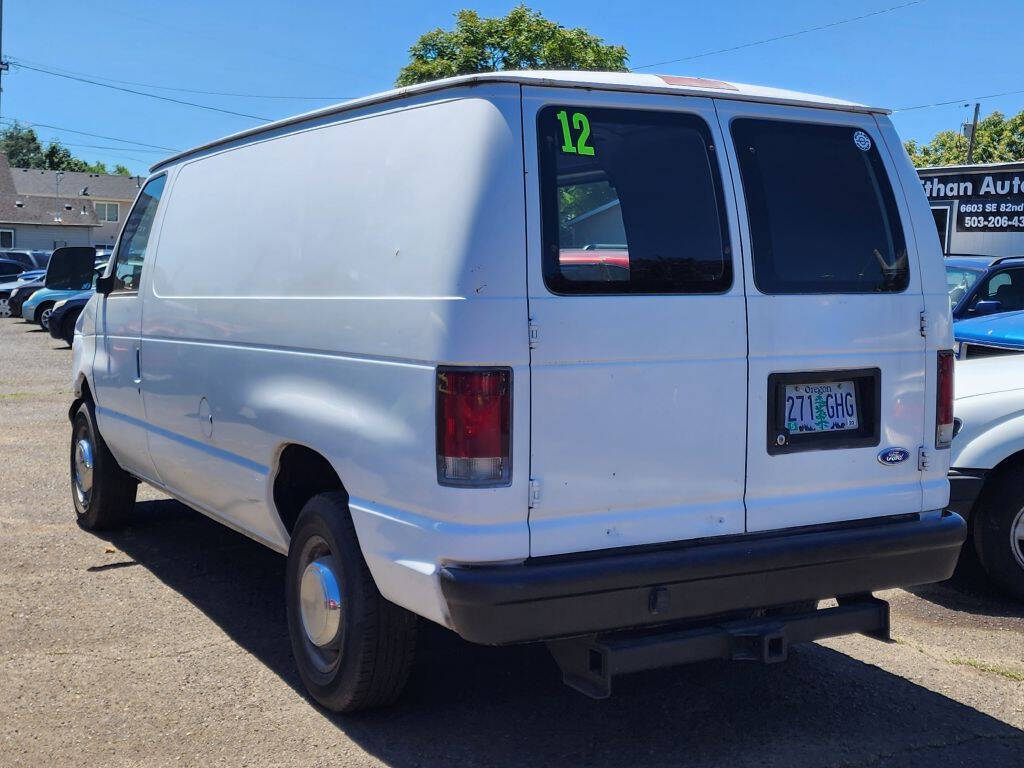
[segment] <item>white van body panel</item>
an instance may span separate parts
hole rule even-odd
[[[722,144],[712,99],[704,98],[524,87],[523,113],[527,183],[528,267],[530,314],[539,334],[531,354],[532,393],[531,468],[541,496],[530,511],[531,555],[538,556],[739,533],[744,531],[743,495],[746,429],[746,336],[742,274],[735,256],[733,284],[725,294],[700,295],[556,295],[546,287],[541,270],[541,253],[537,113],[549,104],[573,108],[604,107],[679,112],[704,119],[717,146]],[[735,217],[727,217],[731,242],[738,242]],[[719,174],[727,180],[728,168],[722,163]]]
[[[271,499],[276,460],[285,444],[302,443],[327,457],[345,484],[363,552],[381,593],[394,602],[443,623],[435,570],[442,562],[521,560],[529,554],[527,520],[529,380],[522,202],[523,177],[518,88],[505,85],[460,90],[352,112],[278,136],[212,152],[178,166],[162,203],[166,216],[156,252],[147,256],[145,269],[152,275],[145,313],[142,355],[150,453],[167,490],[283,552],[289,541]],[[437,484],[434,412],[435,365],[462,363],[508,365],[514,370],[513,482],[509,487],[466,490]],[[211,435],[200,416],[203,397],[213,418]],[[480,216],[485,207],[504,215]]]

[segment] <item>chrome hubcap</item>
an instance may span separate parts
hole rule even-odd
[[[50,308],[43,311],[40,317],[40,323],[43,328],[48,328],[48,323],[51,312]]]
[[[84,506],[88,506],[93,482],[93,472],[94,464],[92,447],[88,437],[82,437],[75,443],[74,454],[74,478],[75,491],[79,501]]]
[[[337,578],[333,569],[333,557],[326,556],[309,563],[304,570],[300,584],[300,610],[304,630],[309,641],[318,648],[325,648],[335,640],[341,625],[341,596]]]
[[[1024,508],[1017,513],[1017,514],[1010,528],[1011,542],[1011,550],[1018,565],[1024,570]]]
[[[0,317],[10,317],[11,313],[9,301],[8,299],[0,299]]]

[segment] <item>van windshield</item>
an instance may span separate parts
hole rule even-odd
[[[544,244],[543,270],[546,285],[557,293],[712,293],[727,290],[733,280],[721,186],[708,125],[694,115],[631,110],[552,106],[541,110],[538,117]]]
[[[741,173],[751,233],[755,285],[765,294],[902,292],[909,282],[907,253],[896,202],[878,148],[867,132],[852,126],[824,125],[775,120],[736,119],[731,128]]]

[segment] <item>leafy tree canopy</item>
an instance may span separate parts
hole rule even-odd
[[[15,123],[0,132],[0,151],[7,155],[8,161],[11,167],[86,172],[107,174],[108,170],[103,162],[89,163],[73,156],[69,149],[57,141],[51,141],[44,149],[33,129]],[[131,175],[130,170],[122,164],[115,167],[115,173],[123,175]]]
[[[1000,111],[995,111],[978,123],[972,162],[982,163],[1005,162],[1024,160],[1024,110],[1008,120]],[[905,143],[907,152],[916,167],[963,164],[967,161],[968,138],[957,131],[942,131],[935,135],[930,143],[919,145],[913,139]]]
[[[503,17],[486,18],[471,10],[461,10],[455,14],[456,24],[453,30],[435,29],[422,35],[409,49],[410,61],[399,73],[395,85],[404,86],[451,76],[503,70],[555,69],[625,71],[628,54],[623,46],[609,45],[582,28],[567,28],[545,18],[540,13],[520,4]]]

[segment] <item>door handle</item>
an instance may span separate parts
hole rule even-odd
[[[136,376],[133,382],[141,391],[141,386],[142,380],[141,371],[140,348],[137,346],[135,350]]]

